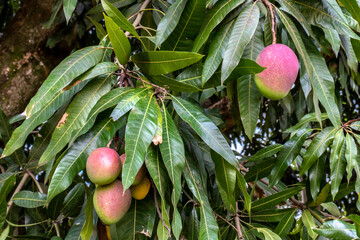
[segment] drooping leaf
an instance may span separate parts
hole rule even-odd
[[[26,208],[34,208],[42,206],[46,203],[46,198],[47,198],[46,194],[43,194],[39,192],[33,192],[25,190],[21,190],[23,191],[18,192],[12,199],[16,205]]]
[[[355,166],[358,156],[357,147],[355,142],[353,138],[350,134],[351,133],[347,133],[345,139],[346,148],[345,157],[347,163],[346,167],[347,177],[348,182],[349,182],[351,177],[352,177],[352,172]]]
[[[132,56],[131,59],[143,72],[152,75],[158,75],[170,73],[183,68],[199,61],[203,56],[199,54],[195,53],[188,52],[166,51],[151,51],[145,52],[138,53]]]
[[[246,46],[250,41],[255,31],[259,21],[259,15],[260,13],[256,3],[255,3],[246,7],[240,14],[237,18],[234,24],[229,41],[226,47],[226,50],[224,54],[224,59],[222,64],[222,68],[221,79],[222,83],[229,77],[231,73],[238,64],[242,56],[244,50]]]
[[[82,228],[80,233],[81,239],[88,240],[90,240],[93,230],[93,211],[94,213],[93,204],[93,194],[90,194],[87,199],[87,201],[85,207],[84,216],[85,214],[85,220]]]
[[[75,9],[77,2],[77,0],[63,0],[63,7],[65,18],[67,23],[69,23],[70,17],[71,19],[72,14]]]
[[[94,24],[96,30],[96,34],[99,40],[103,39],[106,35],[106,32],[102,25],[102,24],[99,23],[90,17],[88,15],[88,19]]]
[[[219,30],[216,34],[214,38],[209,47],[209,51],[203,67],[202,74],[202,85],[206,85],[205,84],[218,68],[221,63],[224,54],[226,49],[227,44],[229,40],[232,28],[234,25],[234,21],[231,21]]]
[[[335,54],[338,55],[340,49],[341,41],[339,35],[335,30],[329,29],[323,29],[325,34],[326,39],[329,41]]]
[[[214,239],[214,240],[218,239],[218,226],[215,220],[214,214],[212,213],[209,201],[205,190],[202,183],[200,175],[195,164],[188,159],[187,159],[185,163],[185,179],[188,186],[194,196],[197,200],[200,206],[200,228],[199,235],[197,239],[205,240],[210,239]]]
[[[313,217],[308,209],[304,209],[306,210],[303,210],[301,219],[306,228],[308,233],[311,238],[315,238],[317,234],[312,229],[316,227],[314,218]]]
[[[156,212],[155,208],[155,204],[152,196],[145,198],[142,202],[134,199],[131,206],[129,210],[123,218],[117,223],[110,226],[110,233],[112,239],[120,239],[129,240],[138,239],[142,236],[151,237],[153,230],[155,222]]]
[[[357,234],[356,233],[355,226],[351,224],[345,222],[341,220],[332,220],[327,222],[326,222],[319,228],[314,228],[313,230],[321,236],[328,238],[339,239],[345,240],[349,240],[358,238]]]
[[[174,220],[176,217],[176,215],[180,216],[177,209],[177,204],[179,200],[181,193],[181,175],[184,167],[185,161],[185,155],[184,144],[175,124],[172,119],[170,115],[167,111],[163,103],[162,109],[163,123],[163,142],[160,146],[160,149],[163,160],[169,176],[173,184],[173,190],[171,196],[171,200],[174,207]],[[180,232],[176,233],[179,237]],[[174,231],[176,228],[173,227]]]
[[[49,161],[67,144],[70,139],[72,134],[75,130],[80,128],[84,125],[89,112],[99,99],[106,93],[110,90],[111,78],[109,74],[107,77],[99,78],[95,80],[90,83],[80,92],[76,96],[72,101],[68,108],[59,122],[52,135],[51,140],[47,148],[41,157],[39,161],[39,165],[43,165]]]
[[[114,135],[117,130],[125,124],[125,118],[122,118],[115,122],[110,119],[104,119],[97,124],[87,133],[82,136],[64,153],[58,166],[57,166],[49,186],[48,192],[47,203],[58,194],[60,193],[70,186],[73,180],[78,173],[80,171],[84,169],[86,164],[86,160],[92,151],[100,147],[105,147],[109,142]]]
[[[175,29],[172,32],[163,45],[170,50],[188,51],[191,50],[191,46],[195,37],[198,33],[199,29],[201,26],[204,14],[205,14],[206,0],[188,0],[184,10]]]
[[[340,0],[340,1],[351,14],[356,20],[359,24],[360,22],[360,10],[359,3],[355,0]]]
[[[299,131],[283,145],[283,147],[278,156],[274,167],[271,172],[269,179],[269,188],[273,187],[282,177],[286,170],[290,165],[298,154],[299,154],[303,144],[308,136],[309,136],[312,130],[313,129],[303,129]]]
[[[228,0],[222,0],[218,2],[217,2],[205,16],[200,31],[197,36],[194,43],[193,50],[194,52],[198,52],[202,46],[207,40],[210,34],[215,27],[220,23],[221,23],[227,14],[244,2],[244,0],[238,0],[234,1]]]
[[[117,8],[120,8],[114,3],[110,3],[110,2],[106,0],[102,0],[101,2],[104,9],[106,13],[113,21],[120,28],[129,32],[138,39],[140,39],[139,35],[138,34],[135,29],[135,28]]]
[[[120,63],[123,65],[127,64],[128,60],[130,56],[131,48],[130,44],[127,38],[124,33],[118,26],[110,17],[104,16],[105,19],[105,23],[109,38],[114,49],[115,54]]]
[[[252,204],[252,211],[258,211],[263,210],[276,205],[285,200],[293,196],[299,192],[304,188],[302,187],[293,187],[276,193],[258,200],[254,201]]]
[[[36,113],[44,108],[60,91],[71,83],[71,81],[86,71],[90,68],[98,63],[101,59],[102,55],[104,51],[104,48],[100,46],[90,46],[77,51],[72,54],[63,60],[49,75],[45,81],[41,86],[36,94],[31,100],[26,108],[26,112],[27,118],[29,118]]]
[[[284,216],[282,218],[276,227],[274,231],[277,234],[281,237],[283,237],[290,232],[293,227],[295,220],[296,209],[293,209],[290,211]]]
[[[77,207],[82,204],[82,201],[84,201],[85,185],[82,183],[78,183],[73,187],[65,197],[63,206],[61,210],[61,213],[66,214],[71,214],[71,211],[75,209]]]
[[[128,189],[132,184],[134,180],[136,175],[144,162],[146,151],[152,140],[155,134],[157,126],[157,108],[156,103],[152,95],[151,96],[145,97],[141,99],[137,102],[132,110],[129,115],[128,122],[126,126],[125,138],[126,146],[125,145],[126,160],[123,166],[122,173],[122,183],[124,187],[124,190]]]
[[[226,140],[221,133],[214,123],[205,115],[199,111],[197,109],[194,105],[187,101],[183,99],[172,96],[174,108],[178,114],[185,122],[189,123],[194,130],[202,139],[207,145],[220,155],[233,166],[237,166],[238,164],[236,158],[234,154],[230,148]]]
[[[0,227],[1,229],[6,220],[7,210],[7,197],[12,190],[15,186],[16,182],[16,174],[11,174],[11,175],[1,179],[0,194],[0,196],[3,196],[0,199]]]
[[[156,47],[160,46],[168,37],[173,31],[176,27],[181,17],[181,15],[184,9],[187,2],[187,0],[176,0],[169,8],[165,15],[160,21],[157,28],[156,38],[155,41]]]
[[[310,188],[310,192],[313,199],[316,199],[318,196],[320,189],[320,184],[324,177],[324,172],[326,156],[325,154],[324,154],[320,156],[320,157],[316,162],[310,169],[309,172]]]
[[[236,173],[237,180],[237,184],[239,187],[239,188],[243,194],[244,198],[244,207],[245,209],[248,213],[249,215],[251,212],[251,197],[249,193],[247,191],[247,186],[245,178],[241,173],[242,172],[238,171]]]
[[[236,204],[234,195],[234,191],[236,182],[236,173],[237,169],[231,165],[223,158],[219,155],[213,151],[212,151],[211,155],[215,165],[215,170],[216,182],[218,186],[221,197],[227,209],[231,212],[236,212]]]
[[[300,175],[303,175],[315,162],[324,152],[331,142],[332,141],[337,130],[337,128],[331,127],[327,127],[319,133],[311,143],[305,155],[304,156],[300,171]]]

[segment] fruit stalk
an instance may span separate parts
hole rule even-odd
[[[269,8],[271,16],[272,32],[272,37],[273,39],[272,44],[276,44],[276,30],[277,28],[275,14],[275,10],[273,8],[272,4],[267,0],[262,0],[263,4]]]

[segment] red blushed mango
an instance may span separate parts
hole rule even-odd
[[[255,82],[261,94],[266,97],[272,100],[277,100],[281,99],[286,96],[289,92],[297,77],[299,69],[299,63],[297,57],[293,51],[287,46],[282,44],[272,44],[263,49],[257,57],[256,62],[261,66],[267,68],[263,71],[255,75]]]
[[[138,172],[132,185],[136,185],[140,183],[142,181],[146,174],[146,169],[144,164],[143,164]],[[120,156],[120,157],[122,165],[124,165],[125,159],[126,161],[126,155],[125,153]]]
[[[97,214],[104,224],[110,225],[117,222],[126,214],[130,207],[132,198],[131,196],[131,192],[128,188],[123,194],[123,186],[121,181],[117,180],[112,183],[108,185],[102,186],[97,187],[94,193],[93,199],[93,203],[95,210]]]
[[[119,175],[122,167],[119,155],[116,151],[110,148],[102,147],[104,148],[99,148],[93,151],[90,155],[87,160],[86,167],[87,174],[90,180],[94,183],[100,185],[105,185],[110,183],[114,181]]]

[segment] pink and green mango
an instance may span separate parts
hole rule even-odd
[[[122,166],[121,162],[120,157],[116,151],[110,148],[103,147],[95,150],[91,153],[87,160],[86,167],[87,174],[89,178],[94,184],[103,185],[109,184],[113,182],[119,175],[121,171]]]
[[[102,186],[97,186],[97,187],[94,193],[93,199],[93,203],[95,210],[97,214],[104,224],[109,225],[114,224],[120,220],[126,214],[130,207],[132,198],[130,189],[126,190],[123,194],[123,186],[121,181],[117,180],[112,183],[108,185]]]
[[[297,77],[299,69],[299,62],[297,57],[293,51],[287,46],[282,44],[272,44],[263,49],[259,54],[256,60],[259,65],[266,68],[264,71],[255,75],[255,82],[261,94],[266,97],[272,100],[277,100],[281,99],[286,96],[289,92]]]

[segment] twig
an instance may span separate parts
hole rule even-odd
[[[0,164],[0,169],[1,173],[5,173],[5,170],[3,166],[1,165]]]
[[[55,228],[56,234],[58,237],[61,237],[60,232],[59,226],[57,222],[53,221],[53,224]]]
[[[26,172],[25,173],[16,189],[15,190],[12,196],[11,195],[11,199],[22,189],[26,182],[26,181],[30,175]],[[14,202],[11,200],[10,200],[7,207],[6,216],[7,216]]]
[[[271,32],[272,30],[272,37],[273,39],[272,44],[276,44],[276,29],[277,29],[275,16],[275,12],[271,3],[267,0],[262,0],[262,1],[264,4],[265,5],[269,8],[271,16],[271,21],[272,27]]]
[[[344,127],[354,122],[360,121],[360,118],[355,118],[357,119],[350,120],[343,124],[342,127]]]
[[[143,11],[151,1],[152,0],[145,0],[143,4],[141,6],[137,14],[137,16],[133,23],[133,26],[136,28],[140,22],[142,18],[144,11]],[[124,34],[128,37],[130,34],[131,33],[127,32]]]
[[[39,192],[43,194],[44,192],[36,178],[27,168],[26,173],[28,173],[35,183],[39,191]]]
[[[243,238],[241,230],[241,228],[239,216],[237,212],[238,212],[238,203],[236,200],[236,207],[235,220],[236,230],[237,228],[236,232],[237,230],[237,236],[238,240],[242,240]]]
[[[157,193],[156,188],[152,182],[152,186],[154,190],[154,197],[156,209],[160,219],[161,219],[164,227],[168,230],[168,235],[170,239],[171,237],[171,231],[170,229],[165,222],[160,211],[157,199]]]
[[[213,214],[217,215],[215,216],[218,217],[224,221],[230,226],[237,231],[238,231],[236,227],[231,223],[221,216],[214,211],[212,209]]]

